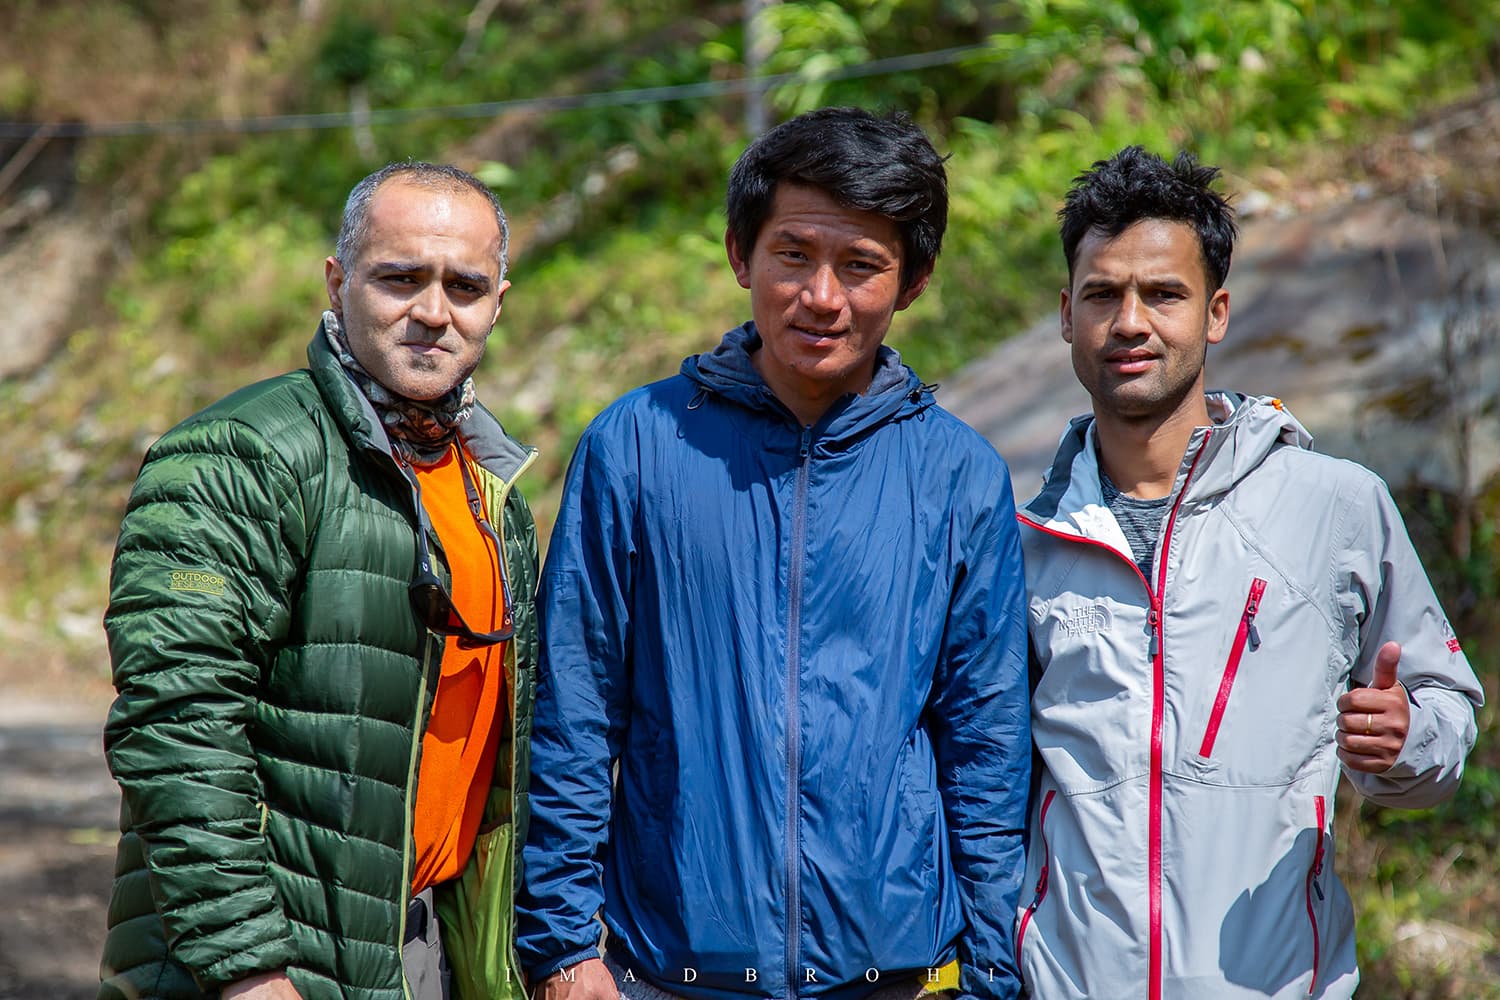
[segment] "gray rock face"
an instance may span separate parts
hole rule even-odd
[[[1314,436],[1318,450],[1360,461],[1395,486],[1423,483],[1451,490],[1485,482],[1500,466],[1500,254],[1495,241],[1478,226],[1446,223],[1412,210],[1399,198],[1361,200],[1280,219],[1268,214],[1246,223],[1228,281],[1231,311],[1227,338],[1208,352],[1207,386],[1280,397]],[[983,432],[1009,461],[1018,500],[1033,496],[1068,419],[1089,409],[1089,398],[1077,384],[1055,314],[1001,345],[945,383],[939,397],[945,406]]]

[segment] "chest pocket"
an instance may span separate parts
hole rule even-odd
[[[1225,600],[1213,626],[1217,634],[1195,636],[1193,648],[1212,652],[1196,664],[1182,665],[1186,713],[1179,719],[1178,750],[1183,768],[1202,780],[1231,785],[1278,785],[1294,781],[1331,742],[1336,687],[1348,673],[1329,640],[1327,623],[1308,602],[1272,573],[1264,571],[1245,580],[1236,601]]]

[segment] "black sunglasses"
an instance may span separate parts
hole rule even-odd
[[[505,622],[499,630],[488,632],[475,631],[466,623],[453,602],[451,595],[434,571],[426,538],[428,519],[421,501],[420,484],[407,465],[401,461],[400,466],[414,489],[419,518],[417,534],[418,554],[417,570],[408,588],[409,598],[418,620],[430,631],[440,635],[457,637],[460,648],[470,649],[493,645],[510,640],[514,632],[510,614],[511,602],[504,570],[500,573],[504,605]],[[483,508],[465,461],[459,456],[459,464],[471,510],[478,526],[491,540],[499,559],[504,559],[504,552],[499,539],[483,514]]]

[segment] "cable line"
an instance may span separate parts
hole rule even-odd
[[[136,136],[272,133],[297,130],[343,128],[356,124],[385,125],[422,121],[485,118],[526,111],[547,112],[666,103],[676,101],[741,94],[796,82],[821,83],[884,75],[956,63],[990,47],[982,43],[863,62],[807,78],[795,72],[698,83],[419,108],[385,108],[362,112],[292,114],[234,119],[191,119],[89,123],[50,122],[38,123],[0,122],[0,138],[27,138],[44,129],[51,138],[105,138]]]

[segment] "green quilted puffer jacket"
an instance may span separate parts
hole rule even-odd
[[[310,367],[244,388],[183,422],[151,447],[131,495],[114,559],[106,626],[117,691],[104,733],[108,763],[122,790],[121,831],[98,996],[111,1000],[216,996],[224,984],[284,966],[303,997],[399,1000],[405,995],[400,952],[413,856],[410,815],[422,741],[443,644],[418,624],[406,593],[416,565],[416,506],[377,417],[328,349],[321,329],[308,350]],[[509,438],[489,413],[478,407],[459,432],[477,466],[491,516],[498,510],[516,632],[507,659],[512,726],[499,757],[480,839],[498,831],[508,898],[521,869],[509,846],[524,843],[536,634],[537,541],[530,511],[512,484],[536,455]],[[485,937],[511,963],[510,899],[505,897],[500,932]],[[442,564],[440,541],[429,533],[429,544]]]

